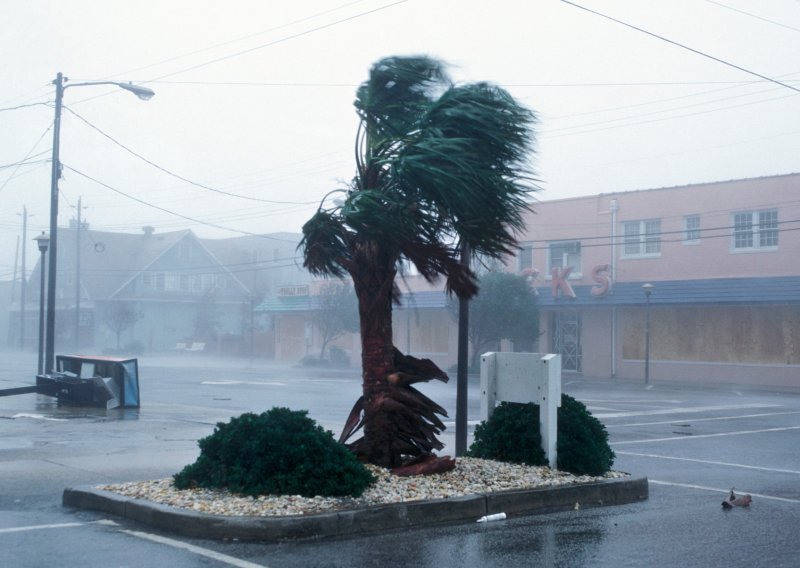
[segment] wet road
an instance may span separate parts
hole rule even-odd
[[[337,431],[360,390],[359,371],[295,370],[224,360],[151,360],[140,358],[142,410],[122,412],[59,408],[49,398],[33,395],[0,398],[0,543],[8,566],[326,566],[646,566],[796,566],[800,549],[800,397],[796,394],[676,388],[564,377],[564,391],[585,402],[607,426],[617,458],[614,468],[650,478],[650,498],[648,502],[612,508],[578,510],[543,516],[508,519],[499,523],[458,525],[342,539],[266,545],[181,539],[124,521],[60,507],[60,494],[65,486],[167,477],[197,457],[196,440],[210,433],[215,423],[246,411],[260,412],[276,405],[305,410],[326,428]],[[0,374],[0,389],[28,385],[28,356],[10,353]],[[731,486],[754,496],[751,508],[723,512],[719,504]],[[455,384],[432,383],[422,388],[452,413],[455,406]],[[478,385],[471,386],[470,420],[479,418]],[[454,444],[451,424],[443,439],[451,450]]]

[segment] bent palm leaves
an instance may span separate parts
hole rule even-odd
[[[453,86],[441,62],[425,57],[390,57],[375,63],[366,82],[358,88],[355,106],[361,122],[356,137],[356,175],[345,191],[345,201],[329,209],[323,205],[303,227],[304,264],[315,276],[351,276],[358,297],[362,347],[363,396],[357,401],[342,435],[343,442],[363,426],[364,436],[348,445],[365,460],[390,468],[443,447],[436,437],[445,428],[438,416],[446,416],[445,410],[410,385],[433,378],[446,381],[448,376],[431,362],[403,355],[392,346],[392,304],[401,300],[395,279],[399,262],[408,260],[430,283],[444,277],[447,292],[466,299],[477,293],[476,274],[459,262],[459,247],[464,242],[475,256],[497,258],[513,252],[530,192],[535,190],[527,160],[532,149],[534,116],[501,88],[485,83]]]

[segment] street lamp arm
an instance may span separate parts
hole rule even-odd
[[[149,100],[155,95],[155,91],[143,86],[134,84],[130,82],[126,83],[122,82],[106,81],[94,81],[92,82],[87,82],[64,84],[63,89],[65,90],[70,87],[98,85],[114,85],[133,93],[142,100]]]

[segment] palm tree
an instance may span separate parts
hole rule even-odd
[[[388,57],[372,65],[368,80],[358,88],[355,103],[360,122],[356,137],[356,174],[348,188],[336,190],[345,196],[326,209],[324,201],[303,228],[304,265],[315,276],[352,277],[358,301],[362,350],[363,394],[353,408],[340,439],[344,443],[363,426],[363,437],[347,445],[363,460],[385,467],[396,467],[420,459],[441,469],[453,466],[452,460],[436,463],[432,451],[444,447],[436,437],[445,428],[438,416],[446,416],[445,410],[411,386],[421,381],[449,379],[433,362],[403,355],[392,344],[392,306],[401,299],[395,279],[401,262],[410,262],[430,283],[444,277],[446,292],[469,299],[478,291],[476,274],[458,259],[463,245],[475,256],[498,258],[516,249],[515,232],[523,227],[522,213],[529,208],[529,193],[535,189],[527,162],[532,149],[534,113],[518,104],[505,90],[487,83],[453,85],[442,62],[426,57]]]

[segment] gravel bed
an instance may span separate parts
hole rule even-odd
[[[210,514],[230,516],[279,516],[312,514],[367,506],[412,501],[448,498],[466,495],[517,489],[525,489],[585,483],[606,479],[628,477],[625,473],[611,472],[602,477],[578,476],[544,467],[527,466],[472,458],[458,458],[454,471],[428,476],[398,477],[381,468],[367,465],[377,479],[359,498],[305,497],[288,495],[251,497],[233,494],[224,491],[204,489],[177,490],[170,479],[106,485],[97,488],[125,496]]]

